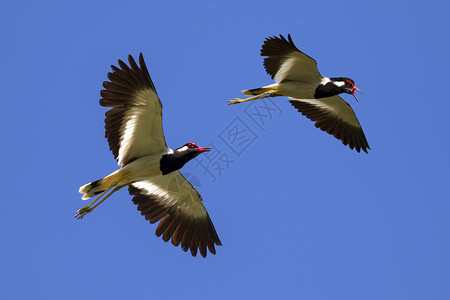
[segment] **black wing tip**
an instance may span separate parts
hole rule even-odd
[[[111,82],[111,76],[113,79],[117,72],[118,73],[123,74],[124,72],[127,73],[126,77],[130,77],[130,76],[134,77],[138,76],[147,75],[145,79],[150,78],[145,62],[142,51],[141,53],[140,51],[138,58],[139,64],[139,68],[132,54],[127,55],[129,67],[123,60],[119,59],[118,58],[118,63],[119,67],[115,66],[116,65],[111,65],[111,70],[112,68],[113,72],[108,73],[108,78]]]
[[[263,56],[269,56],[274,55],[273,51],[279,52],[281,51],[280,55],[281,54],[288,51],[290,52],[293,50],[300,51],[296,46],[294,43],[290,34],[287,35],[287,39],[281,34],[278,35],[280,36],[273,35],[275,36],[270,36],[265,38],[265,40],[260,51],[260,55]]]
[[[360,153],[362,149],[367,155],[368,153],[367,149],[371,150],[370,149],[369,147],[359,146],[349,147],[351,146],[348,147],[353,150],[353,148],[359,153]]]
[[[202,257],[206,258],[208,251],[213,255],[216,255],[216,251],[215,246],[223,246],[208,215],[207,220],[200,222],[195,222],[183,229],[184,234],[175,241],[174,233],[164,241],[168,242],[171,238],[173,245],[177,247],[180,244],[181,249],[186,253],[189,249],[192,256],[196,258],[198,251]]]
[[[348,138],[348,137],[344,139],[343,138],[339,138],[335,136],[338,139],[346,146],[348,146],[351,150],[355,149],[358,153],[360,153],[362,149],[366,154],[368,154],[368,150],[372,150],[371,149],[362,130],[363,129],[360,129],[361,133],[357,136],[352,137],[361,140],[358,142],[356,142]]]
[[[198,252],[205,259],[209,251],[212,255],[216,254],[215,246],[222,246],[222,244],[216,233],[214,227],[211,222],[195,222],[181,229],[183,232],[182,236],[176,238],[174,235],[178,228],[171,232],[167,233],[167,226],[164,230],[158,230],[159,226],[155,232],[158,237],[162,235],[163,240],[167,243],[170,239],[173,246],[177,247],[180,245],[180,247],[186,253],[189,249],[192,256],[196,257]],[[181,222],[177,227],[183,225]],[[211,223],[211,227],[207,226]]]
[[[135,60],[131,54],[128,55],[128,60],[129,66],[122,60],[118,58],[118,66],[111,65],[112,72],[108,72],[107,76],[109,81],[104,81],[102,85],[106,89],[101,91],[101,96],[105,98],[103,94],[106,92],[111,92],[111,94],[118,94],[116,93],[126,94],[129,99],[132,93],[143,88],[151,88],[156,93],[155,88],[150,76],[144,60],[142,52],[139,53],[139,66],[137,65]],[[111,107],[124,105],[124,98],[122,98],[118,101],[112,97],[108,97],[111,99],[104,99],[107,100],[112,100],[116,105],[111,105],[110,101],[108,102]],[[101,100],[101,105],[106,102]]]
[[[353,133],[350,132],[343,136],[338,136],[331,132],[327,132],[331,135],[332,135],[343,143],[343,145],[348,146],[351,150],[355,149],[358,153],[360,153],[362,149],[366,154],[368,154],[368,150],[371,150],[363,131],[362,128],[358,128],[354,127],[352,131]],[[320,129],[324,131],[326,131],[321,128]]]
[[[278,35],[280,36],[275,35],[266,37],[265,39],[266,41],[275,40],[280,40],[286,42],[289,40],[290,42],[292,39],[290,34],[286,35],[288,36],[288,40],[281,34]]]
[[[372,150],[371,149],[368,145],[364,147],[362,147],[362,149],[366,154],[368,154],[368,150]]]

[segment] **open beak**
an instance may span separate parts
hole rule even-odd
[[[351,93],[355,98],[357,102],[358,100],[358,99],[354,93],[355,90],[359,91],[360,93],[364,94],[360,89],[355,86],[353,86],[353,88],[351,92]]]
[[[210,147],[199,147],[198,149],[200,153],[211,151],[213,149]]]

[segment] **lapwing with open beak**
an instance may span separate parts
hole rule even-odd
[[[365,153],[370,148],[360,124],[351,106],[338,95],[342,93],[347,93],[352,95],[358,100],[354,92],[359,90],[352,79],[344,77],[327,78],[320,74],[317,67],[317,63],[314,59],[300,51],[293,42],[290,35],[286,39],[283,35],[266,38],[261,50],[261,56],[265,56],[264,65],[267,73],[275,80],[274,84],[255,89],[243,90],[243,94],[251,97],[244,99],[236,98],[228,101],[230,105],[268,97],[287,96],[291,104],[301,113],[311,120],[315,122],[315,126],[339,139],[346,145],[358,152],[362,149]]]
[[[201,196],[179,171],[186,163],[200,154],[212,150],[208,147],[201,147],[191,142],[173,150],[166,145],[162,124],[162,106],[141,53],[138,66],[132,56],[128,56],[129,66],[121,60],[118,61],[119,67],[111,66],[113,71],[107,75],[109,80],[103,83],[105,90],[101,90],[100,106],[112,108],[105,114],[105,134],[112,152],[117,160],[120,169],[101,179],[82,186],[78,191],[83,194],[83,200],[96,196],[94,201],[77,211],[75,217],[81,219],[118,190],[127,186],[139,211],[151,223],[159,222],[155,233],[166,242],[170,239],[174,246],[181,244],[181,248],[186,252],[189,248],[192,255],[196,256],[198,250],[206,258],[208,248],[212,255],[216,253],[215,246],[221,243],[211,220],[202,202]]]

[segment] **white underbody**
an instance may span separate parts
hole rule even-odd
[[[145,180],[162,175],[160,168],[160,163],[161,155],[160,154],[156,155],[151,155],[142,157],[133,161],[117,171],[117,178],[120,178],[125,175],[131,173],[131,174],[122,180],[117,183],[117,186],[128,185],[134,182]]]
[[[263,89],[267,89],[282,90],[281,94],[287,96],[291,98],[302,99],[314,99],[314,95],[317,87],[323,82],[325,78],[323,80],[319,81],[306,82],[298,81],[287,81],[279,83],[275,83],[267,86],[264,86]]]
[[[160,161],[163,154],[169,154],[174,152],[169,148],[166,153],[160,153],[144,156],[135,160],[116,171],[103,178],[100,182],[100,184],[91,189],[89,187],[90,183],[80,187],[79,193],[85,193],[82,199],[84,200],[94,196],[97,191],[101,191],[109,189],[115,186],[120,187],[129,185],[135,182],[147,180],[161,176],[162,176],[162,172],[160,168]]]

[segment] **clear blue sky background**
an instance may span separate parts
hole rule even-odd
[[[450,284],[449,119],[449,6],[447,1],[221,1],[18,1],[0,3],[0,84],[2,107],[2,158],[0,226],[0,292],[3,299],[377,299],[450,299]],[[211,167],[206,175],[198,161],[192,161],[182,170],[198,181],[206,205],[224,246],[217,249],[217,255],[195,258],[154,235],[155,228],[140,216],[126,191],[121,191],[81,221],[74,219],[74,212],[84,205],[77,188],[118,168],[104,138],[104,109],[98,105],[99,93],[111,64],[142,51],[164,107],[164,129],[169,147],[175,148],[191,140],[203,146],[212,142],[221,157],[231,161],[224,171]],[[367,154],[352,151],[330,136],[317,129],[283,98],[259,103],[278,107],[262,121],[249,113],[256,107],[243,104],[227,107],[226,100],[241,96],[240,90],[272,83],[265,73],[259,51],[265,36],[290,33],[298,47],[317,60],[322,75],[351,77],[364,92],[358,103],[349,95],[343,96],[354,108],[373,150]],[[221,138],[234,122],[242,122],[252,134],[250,143],[236,154]]]

